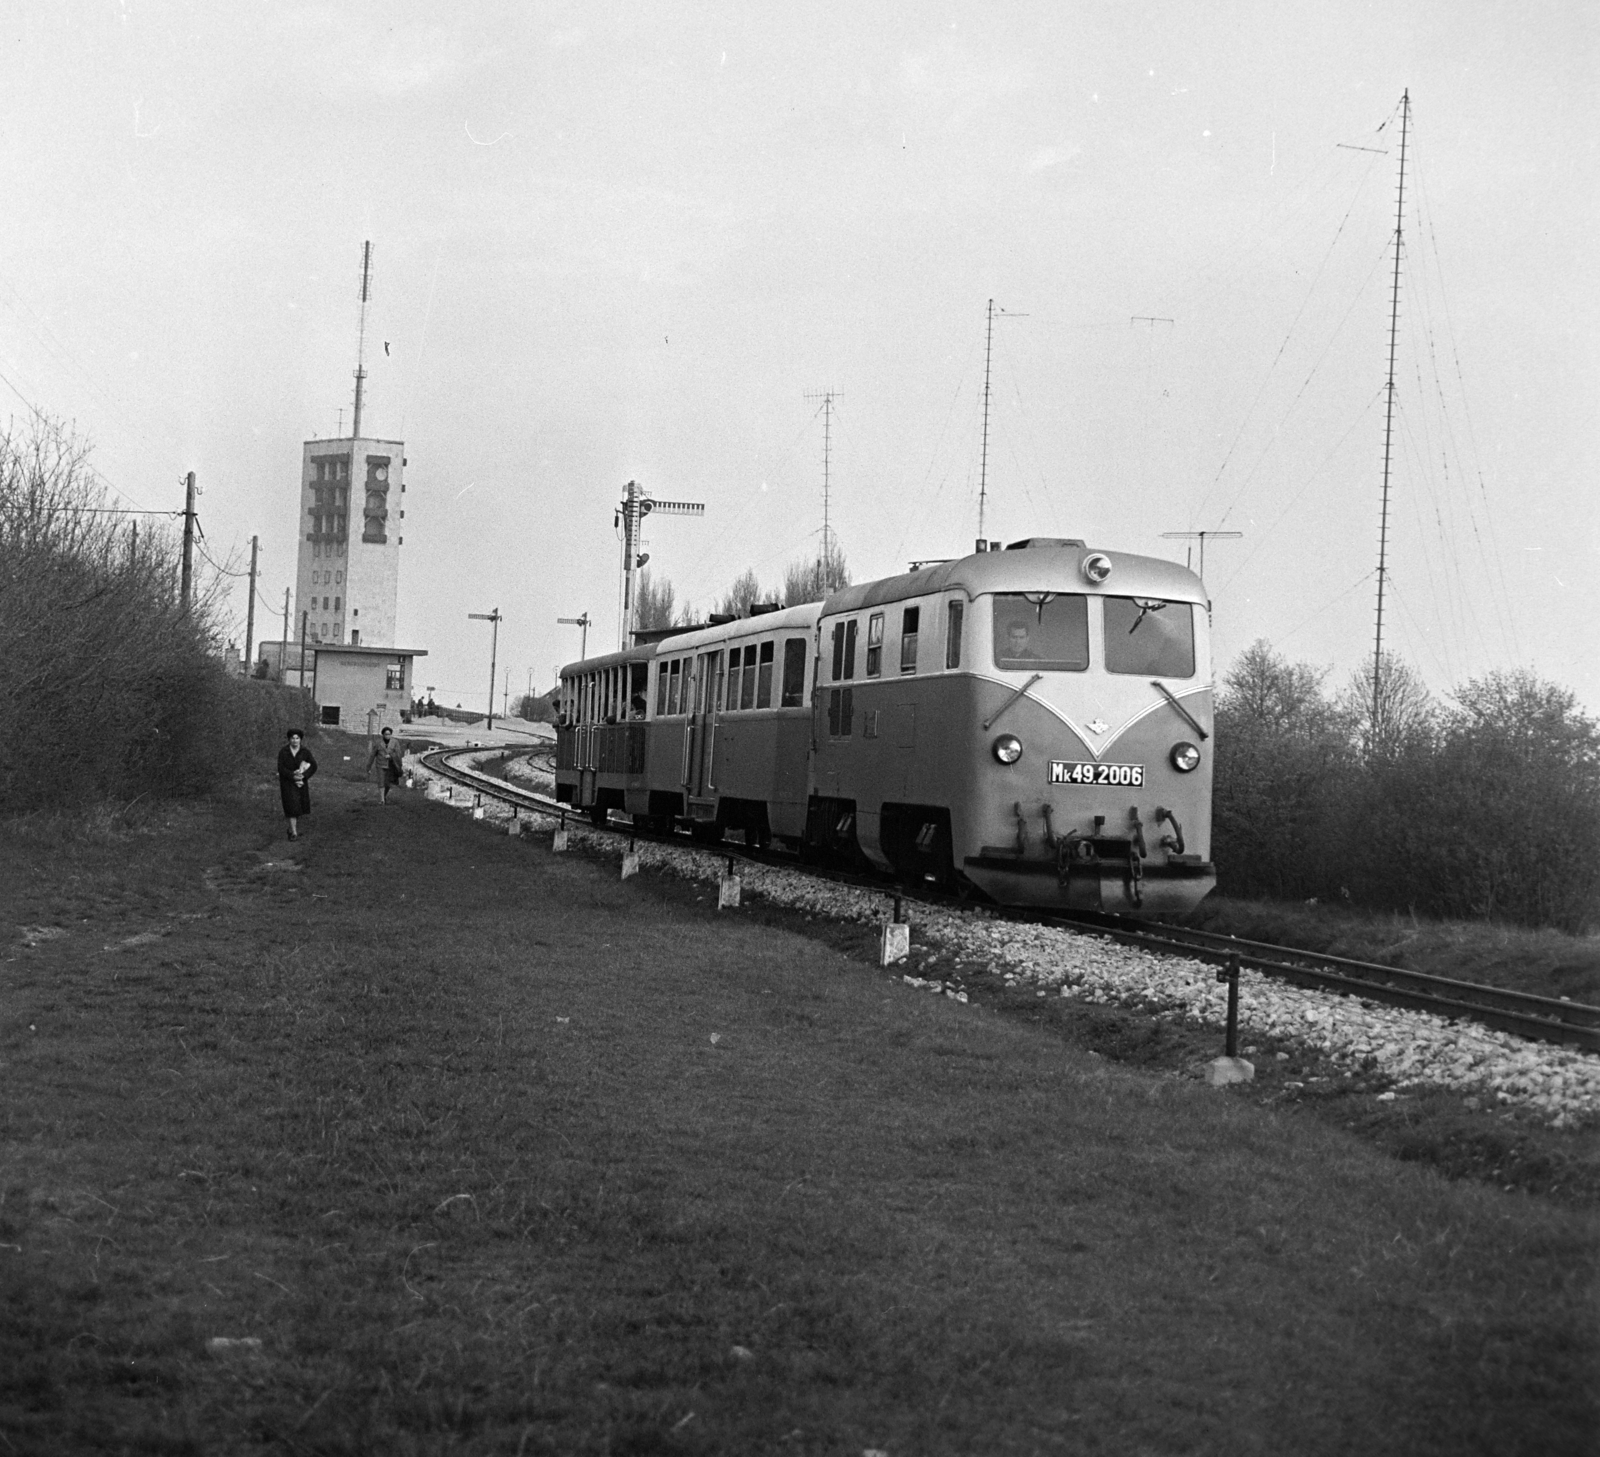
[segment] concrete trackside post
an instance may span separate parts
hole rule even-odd
[[[893,901],[892,919],[880,925],[880,965],[886,967],[906,960],[909,956],[910,940],[910,925],[904,918],[902,897],[896,896]]]
[[[568,831],[564,813],[560,817],[559,824],[553,834],[552,847],[552,852],[564,852],[568,850]]]
[[[620,878],[624,880],[638,874],[640,866],[640,859],[637,848],[636,841],[630,838],[628,848],[622,857]]]
[[[725,863],[725,872],[719,882],[718,909],[739,908],[741,900],[741,878],[736,874],[733,860],[730,856]]]

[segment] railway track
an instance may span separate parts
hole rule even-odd
[[[1112,915],[1043,914],[995,907],[998,915],[1018,921],[1072,926],[1156,953],[1184,956],[1224,966],[1236,958],[1239,966],[1305,987],[1478,1023],[1525,1038],[1600,1052],[1600,1007],[1543,997],[1482,984],[1181,927],[1140,923]],[[592,824],[587,815],[550,798],[453,760],[485,750],[437,750],[423,756],[426,766],[474,792],[556,819]],[[950,909],[956,902],[862,875],[800,864],[789,856],[724,844],[715,853],[756,863],[803,871],[829,880]],[[645,840],[678,845],[677,836],[649,835],[627,826],[597,826]]]

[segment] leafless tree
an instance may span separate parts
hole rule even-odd
[[[751,605],[764,600],[761,587],[754,571],[748,569],[737,578],[714,610],[721,615],[738,617],[746,615]]]
[[[636,621],[637,629],[657,629],[672,626],[674,621],[675,590],[670,580],[664,577],[657,577],[647,569],[639,575]]]
[[[830,538],[818,558],[792,564],[786,569],[782,597],[784,606],[793,606],[824,599],[831,593],[851,584],[851,575],[844,555],[836,540]]]

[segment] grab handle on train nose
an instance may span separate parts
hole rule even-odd
[[[1137,806],[1131,806],[1129,811],[1130,829],[1130,837],[1140,857],[1145,857],[1148,853]]]
[[[1184,853],[1184,840],[1182,828],[1174,813],[1165,807],[1158,807],[1155,816],[1157,825],[1164,821],[1171,823],[1176,834],[1163,836],[1160,842],[1161,847],[1169,849],[1180,855]]]

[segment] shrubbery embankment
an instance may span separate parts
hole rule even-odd
[[[241,679],[226,671],[216,650],[215,589],[197,586],[187,612],[179,602],[180,546],[170,528],[111,510],[89,463],[87,446],[64,427],[41,420],[0,432],[0,744],[0,813],[140,797],[204,792],[226,773],[276,744],[290,720],[308,714],[302,694],[279,685]]]

